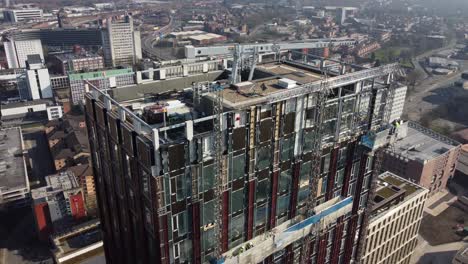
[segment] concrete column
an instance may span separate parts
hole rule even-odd
[[[150,80],[154,80],[154,70],[153,68],[149,68],[148,71],[148,79]]]
[[[141,71],[137,71],[136,74],[136,80],[137,84],[140,84],[142,81],[142,75]]]
[[[161,80],[165,80],[166,78],[166,69],[160,69],[159,72],[159,79]]]

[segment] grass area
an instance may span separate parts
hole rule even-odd
[[[412,68],[411,59],[411,49],[406,47],[383,47],[375,52],[375,59],[381,61],[379,62],[385,63],[394,62],[400,59],[400,62],[404,65],[408,65]]]

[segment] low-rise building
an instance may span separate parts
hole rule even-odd
[[[52,156],[56,171],[64,171],[70,167],[82,164],[89,164],[89,145],[87,138],[85,124],[82,116],[74,116],[68,115],[62,120],[53,120],[47,123],[45,127],[45,131],[47,138],[50,152]]]
[[[370,264],[391,263],[406,264],[410,263],[411,256],[417,245],[417,241],[418,232],[423,215],[424,205],[428,195],[428,190],[396,175],[390,172],[386,172],[378,176],[376,191],[373,201],[368,201],[372,204],[368,227],[366,231],[366,242],[362,245],[364,248],[362,262],[360,263]]]
[[[29,193],[30,189],[27,171],[26,167],[25,154],[22,136],[22,130],[18,127],[13,128],[0,129],[0,207],[17,206],[25,205],[29,198]]]
[[[74,174],[78,181],[83,191],[85,202],[86,210],[88,215],[97,216],[97,202],[94,178],[92,168],[89,164],[84,164],[71,167],[67,170]]]
[[[397,139],[385,152],[382,165],[384,170],[392,172],[406,179],[408,179],[428,189],[431,195],[445,188],[448,181],[454,174],[461,144],[451,139],[437,133],[414,122],[409,121],[401,125],[398,131]]]
[[[69,172],[63,172],[58,174],[46,176],[46,186],[31,190],[33,212],[39,237],[41,240],[46,241],[53,232],[60,232],[73,224],[75,220],[79,220],[86,216],[86,213],[82,191],[73,173]]]
[[[71,71],[78,71],[85,70],[87,71],[91,70],[104,69],[104,61],[103,57],[96,54],[88,53],[82,53],[78,54],[74,53],[68,53],[66,54],[59,54],[52,57],[52,60],[54,64],[54,69],[57,73],[62,74],[66,74]]]

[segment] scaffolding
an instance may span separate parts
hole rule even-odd
[[[223,219],[222,215],[223,209],[229,210],[223,206],[223,196],[228,187],[228,182],[226,168],[226,164],[224,159],[223,140],[223,97],[222,93],[223,87],[218,83],[212,85],[210,90],[214,93],[215,99],[213,102],[213,113],[215,117],[213,120],[213,130],[215,139],[213,141],[213,149],[215,153],[214,165],[216,169],[215,176],[215,195],[219,202],[215,202],[214,215],[219,217],[215,217],[215,239],[218,243],[215,253],[215,257],[219,258],[223,252],[222,244],[223,246]]]

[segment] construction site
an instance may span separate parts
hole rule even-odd
[[[92,154],[105,251],[110,263],[350,263],[360,258],[373,195],[382,157],[381,148],[392,143],[399,129],[392,125],[400,117],[407,88],[394,81],[395,64],[366,69],[339,61],[316,57],[297,50],[335,45],[353,45],[351,40],[325,40],[313,42],[241,45],[187,48],[188,59],[182,63],[164,65],[141,74],[139,85],[109,90],[101,90],[88,83],[85,105],[87,125]]]

